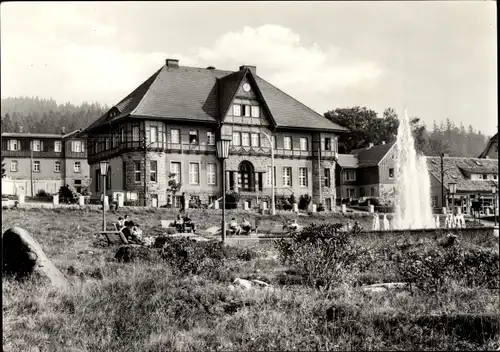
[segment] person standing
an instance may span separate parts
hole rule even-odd
[[[186,198],[185,196],[185,192],[183,192],[180,197],[181,207],[180,212],[183,212],[185,209],[185,202]]]

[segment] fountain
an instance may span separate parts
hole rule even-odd
[[[420,228],[435,228],[436,224],[432,212],[430,193],[430,178],[425,157],[417,155],[414,145],[414,141],[411,130],[409,118],[408,118],[406,108],[399,124],[396,146],[397,150],[396,181],[395,204],[395,214],[393,228],[397,229]]]
[[[380,222],[379,218],[377,214],[374,214],[372,226],[372,230],[375,231],[379,231],[380,229]]]
[[[436,230],[438,228],[440,228],[440,220],[439,215],[436,215],[435,218],[435,226]]]
[[[387,220],[387,216],[388,215],[384,214],[383,221],[383,229],[386,230],[390,230],[390,223],[388,219]]]

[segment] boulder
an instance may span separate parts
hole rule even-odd
[[[253,284],[254,285],[251,281],[239,278],[236,278],[233,283],[233,285],[234,285],[241,288],[248,289],[252,288]]]
[[[126,244],[128,245],[123,245],[119,247],[116,253],[114,258],[119,262],[132,262],[141,260],[148,261],[154,261],[159,258],[158,253],[156,250],[137,244]]]
[[[36,277],[54,286],[62,289],[66,289],[70,287],[70,283],[60,270],[56,268],[49,258],[45,254],[40,246],[26,230],[19,227],[14,227],[4,232],[2,236],[3,268],[4,275],[15,277],[17,279],[26,279],[32,277]]]

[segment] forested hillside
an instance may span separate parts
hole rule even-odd
[[[84,128],[88,126],[99,117],[108,110],[107,106],[96,103],[89,104],[85,102],[79,105],[74,105],[70,103],[58,104],[54,99],[45,99],[25,97],[19,97],[15,98],[5,98],[1,100],[2,132],[18,132],[21,125],[24,132],[39,133],[59,133],[64,125],[66,132]]]

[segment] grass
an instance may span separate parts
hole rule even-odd
[[[439,314],[499,315],[499,293],[486,289],[465,287],[453,282],[449,290],[433,296],[417,291],[390,291],[380,295],[367,294],[357,285],[342,284],[327,292],[301,285],[292,272],[278,261],[272,244],[247,245],[259,255],[248,261],[231,259],[225,262],[226,275],[216,280],[207,275],[178,276],[165,262],[116,263],[112,261],[116,248],[102,247],[94,234],[102,225],[99,211],[29,209],[3,211],[2,232],[13,226],[20,226],[29,231],[56,265],[69,277],[74,286],[69,292],[62,292],[31,282],[20,283],[7,278],[3,284],[4,351],[139,351],[252,350],[488,350],[498,347],[499,333],[475,340],[464,338],[439,326],[419,323],[416,318]],[[388,281],[396,278],[389,262],[381,261],[357,278],[357,284]],[[159,224],[159,219],[173,218],[174,214],[162,209],[158,210],[129,212],[129,217],[141,224],[146,233]],[[235,277],[261,279],[272,284],[274,289],[232,290],[228,286]],[[217,225],[221,218],[214,212],[191,211],[190,215],[203,228]],[[317,220],[337,222],[346,221],[345,217],[330,219],[325,215],[318,215],[314,218],[299,218],[299,222],[306,224]],[[395,245],[386,237],[375,243],[369,238],[363,245],[375,245],[382,249]],[[272,221],[281,221],[285,215],[277,215]],[[423,246],[432,246],[431,240],[426,239]],[[110,220],[116,220],[119,215],[109,215]],[[235,212],[237,218],[244,215]]]

